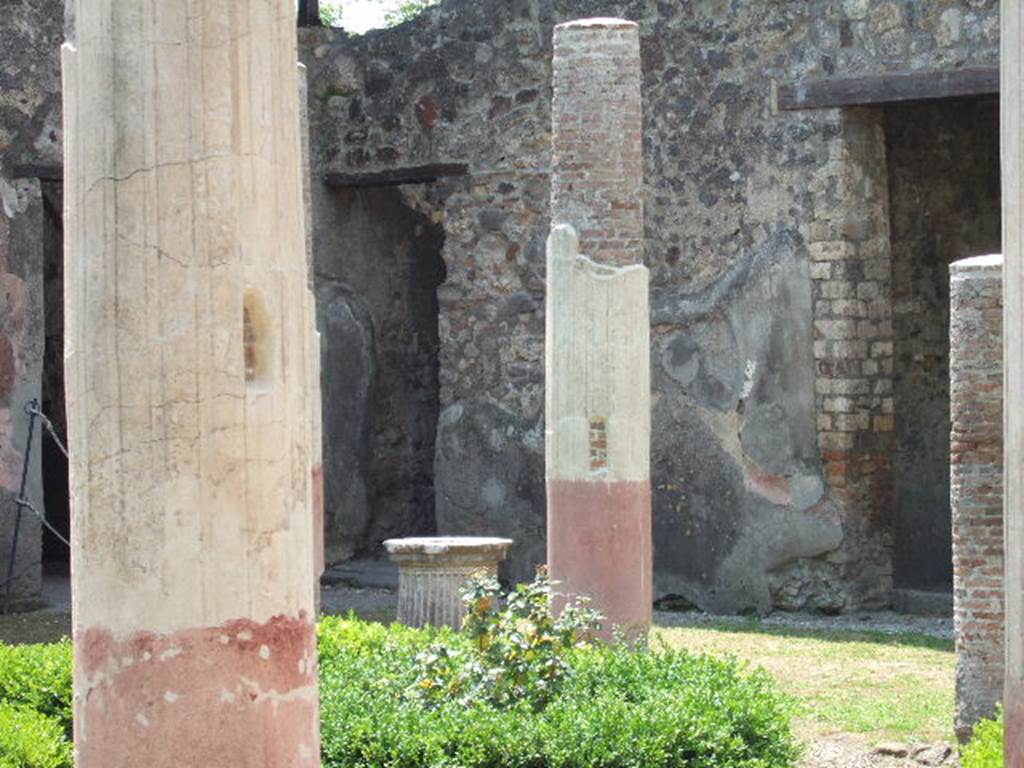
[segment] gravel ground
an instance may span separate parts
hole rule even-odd
[[[880,745],[873,747],[848,734],[835,734],[818,738],[806,746],[806,751],[796,768],[921,768],[925,766],[940,766],[944,768],[955,768],[960,765],[956,751],[952,746],[944,744],[930,744],[906,745],[897,743]]]
[[[661,626],[684,627],[727,624],[741,627],[755,622],[762,627],[775,627],[813,631],[878,632],[888,634],[916,633],[944,640],[953,640],[953,617],[941,618],[900,614],[890,611],[881,611],[828,616],[800,613],[775,613],[760,619],[730,616],[719,616],[697,612],[674,612],[656,611],[655,623]]]
[[[323,586],[321,592],[321,612],[325,614],[347,615],[351,610],[362,618],[375,621],[390,622],[395,620],[397,609],[397,593],[391,590],[379,588],[357,588],[338,584]]]

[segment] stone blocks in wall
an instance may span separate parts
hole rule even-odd
[[[1004,665],[1003,448],[1002,281],[1002,256],[986,256],[962,260],[951,264],[950,361],[950,467],[954,581],[954,611],[957,657],[956,694],[956,733],[965,740],[979,718],[992,716],[997,703],[1002,700]]]
[[[809,230],[810,271],[814,301],[815,398],[820,455],[831,501],[843,524],[843,546],[821,567],[848,583],[843,608],[888,604],[892,587],[891,536],[886,512],[891,505],[892,485],[891,451],[894,416],[892,389],[893,354],[890,245],[885,150],[880,110],[852,109],[841,112],[839,129],[830,149],[830,160],[812,185],[821,200]]]
[[[437,526],[439,535],[500,536],[515,540],[500,571],[503,577],[515,582],[532,581],[537,566],[545,563],[545,529],[546,523],[543,472],[543,426],[538,422],[529,423],[509,411],[489,402],[468,400],[455,403],[444,409],[439,420],[435,466],[435,483]]]

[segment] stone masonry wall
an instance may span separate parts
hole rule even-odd
[[[747,0],[445,0],[402,27],[351,38],[338,29],[300,29],[300,52],[309,69],[315,256],[319,265],[369,258],[345,244],[346,213],[320,179],[325,172],[357,173],[444,162],[468,163],[470,175],[402,189],[403,200],[443,229],[446,278],[438,291],[439,401],[433,483],[440,531],[508,534],[518,542],[510,557],[511,575],[525,577],[544,556],[543,425],[543,246],[549,223],[551,30],[557,22],[591,16],[619,16],[639,22],[642,34],[645,262],[651,271],[654,507],[656,592],[718,610],[766,610],[773,605],[841,610],[884,600],[891,567],[891,509],[886,507],[886,396],[886,317],[866,314],[885,294],[885,176],[876,109],[777,113],[772,82],[996,64],[998,56],[998,0],[812,0],[796,3],[754,3]],[[0,181],[10,199],[15,165],[60,163],[60,0],[14,0],[0,18]],[[373,326],[363,296],[345,294],[357,332]],[[325,434],[325,445],[345,439],[343,418]],[[344,463],[325,467],[328,478],[350,472]],[[325,401],[341,399],[326,381]]]
[[[842,545],[816,563],[802,563],[780,572],[774,582],[777,607],[840,610],[849,602],[864,606],[885,604],[892,586],[891,537],[888,515],[891,503],[891,472],[890,451],[893,416],[892,383],[891,267],[889,244],[889,203],[886,183],[886,161],[880,111],[872,109],[851,109],[844,113],[840,132],[830,145],[829,172],[818,179],[823,198],[837,203],[818,211],[810,229],[810,273],[814,302],[815,403],[818,416],[818,442],[834,513],[843,527]]]
[[[991,717],[1002,697],[1004,671],[1003,468],[1002,256],[985,256],[956,261],[950,266],[950,405],[952,424],[950,439],[950,476],[953,538],[954,614],[957,655],[956,695],[956,729],[961,740],[969,737],[973,725],[982,717]]]
[[[332,208],[347,224],[320,240],[332,243],[314,258],[324,382],[328,395],[323,402],[325,427],[331,438],[325,441],[326,546],[328,562],[373,553],[386,538],[433,533],[434,521],[432,474],[438,413],[438,287],[445,279],[440,252],[444,233],[423,214],[405,204],[399,189],[341,190],[331,197]]]
[[[467,162],[469,176],[445,179],[416,193],[444,229],[447,277],[439,293],[441,403],[434,476],[439,531],[509,535],[518,542],[510,556],[513,576],[525,576],[543,557],[543,244],[549,221],[551,30],[557,22],[597,15],[637,20],[642,35],[645,261],[651,272],[655,592],[717,610],[766,610],[773,605],[838,610],[887,602],[891,579],[892,330],[885,305],[892,293],[882,109],[777,113],[771,82],[995,64],[999,53],[996,0],[812,0],[800,3],[754,3],[738,0],[675,3],[646,0],[446,0],[409,24],[355,38],[324,28],[299,32],[309,76],[314,171],[354,173],[445,162]],[[314,189],[317,241],[345,226],[324,203],[330,192]]]

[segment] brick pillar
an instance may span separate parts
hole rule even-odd
[[[1004,685],[1006,724],[1005,765],[1013,768],[1024,765],[1024,289],[1024,143],[1024,79],[1020,75],[1024,62],[1024,5],[1017,0],[1004,0],[1000,5],[1001,33],[1001,155],[1003,250],[1004,260],[1004,391],[1006,399],[1004,411],[1004,501],[1006,641],[1006,675]]]
[[[992,716],[1002,696],[1004,665],[1002,463],[1002,256],[988,256],[963,260],[951,264],[950,363],[950,410],[951,420],[950,465],[954,579],[954,612],[957,650],[956,729],[961,740],[968,738],[977,719]]]
[[[643,262],[643,227],[642,182],[643,178],[641,80],[638,25],[619,19],[588,19],[556,26],[554,34],[552,136],[551,225],[571,224],[578,232],[580,252],[603,264],[630,264]]]
[[[547,550],[551,576],[563,594],[588,596],[607,619],[606,632],[614,625],[634,634],[647,632],[652,610],[652,579],[650,461],[650,330],[647,271],[643,264],[642,165],[639,36],[635,23],[613,19],[592,19],[560,25],[554,31],[552,230],[548,241],[546,331],[546,420]]]
[[[315,768],[320,764],[313,577],[312,324],[306,264],[293,0],[249,3],[241,14],[214,0],[75,0],[76,38],[63,48],[66,194],[66,374],[71,470],[76,765],[80,768],[235,768]]]

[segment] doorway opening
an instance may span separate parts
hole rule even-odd
[[[63,222],[62,187],[61,181],[41,181],[44,218],[44,333],[45,337],[41,409],[51,422],[61,442],[67,445],[64,379]],[[45,518],[65,539],[70,540],[69,468],[67,458],[50,436],[43,434],[38,444],[42,453],[42,474]],[[69,575],[70,552],[66,544],[44,527],[42,555],[44,575]]]
[[[949,264],[961,258],[1000,251],[999,106],[995,97],[889,104],[885,114],[886,153],[889,179],[893,308],[894,368],[894,586],[898,589],[948,593],[952,591],[951,520],[949,494]]]
[[[437,422],[440,410],[439,354],[440,350],[438,290],[447,274],[441,254],[445,239],[444,228],[408,204],[399,186],[332,189],[328,194],[334,228],[317,242],[316,285],[321,334],[325,486],[325,542],[327,562],[381,554],[381,542],[387,538],[433,534],[436,530],[433,475]]]

